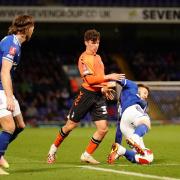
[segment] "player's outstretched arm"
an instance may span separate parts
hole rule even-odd
[[[120,81],[124,79],[125,79],[125,74],[112,73],[112,74],[105,75],[105,80],[107,81],[112,80],[116,81]]]

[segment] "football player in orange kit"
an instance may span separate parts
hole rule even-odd
[[[84,152],[79,159],[83,162],[87,162],[93,164],[98,164],[100,163],[91,156],[97,148],[105,136],[108,131],[107,112],[107,108],[106,101],[104,95],[108,98],[112,98],[111,93],[106,92],[105,90],[103,94],[103,89],[101,84],[111,81],[121,80],[125,78],[123,74],[112,73],[112,74],[105,75],[104,70],[104,65],[100,56],[96,53],[99,47],[100,39],[100,33],[94,29],[90,29],[85,32],[84,36],[84,40],[86,48],[84,52],[81,55],[79,59],[78,66],[83,82],[79,94],[75,100],[71,108],[67,117],[67,121],[65,125],[61,128],[54,142],[51,146],[48,155],[47,163],[51,164],[55,162],[55,155],[59,146],[63,141],[69,134],[79,123],[82,118],[90,111],[93,120],[97,128],[90,141]]]

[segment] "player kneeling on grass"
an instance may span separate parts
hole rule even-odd
[[[108,157],[108,162],[109,164],[113,164],[115,161],[116,160],[123,156],[129,161],[133,163],[141,164],[141,165],[145,164],[149,164],[153,162],[154,157],[153,152],[149,149],[145,148],[144,150],[143,148],[144,154],[145,155],[142,155],[138,153],[134,150],[129,150],[124,147],[121,145],[117,143],[115,143],[112,145],[112,149],[111,152]]]
[[[134,163],[136,162],[142,164],[147,164],[153,161],[151,160],[146,160],[150,153],[153,160],[153,157],[153,156],[151,151],[146,149],[143,140],[143,136],[147,133],[151,126],[150,118],[149,117],[146,111],[147,109],[147,103],[146,99],[148,98],[149,92],[149,88],[146,86],[142,84],[137,85],[136,83],[127,79],[125,79],[121,81],[117,81],[122,87],[122,89],[120,99],[121,104],[120,105],[121,112],[120,113],[120,121],[118,122],[115,141],[114,145],[113,143],[111,152],[108,157],[108,163],[112,163],[120,156],[124,156],[130,161]],[[134,150],[128,150],[121,145],[122,139],[122,135],[124,135],[127,143]],[[145,160],[140,160],[143,159]]]

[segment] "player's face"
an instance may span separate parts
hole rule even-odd
[[[139,87],[138,90],[139,95],[141,99],[146,100],[148,98],[148,94],[149,94],[147,89],[143,87]]]
[[[98,50],[100,41],[99,40],[95,41],[89,40],[90,41],[85,41],[86,49],[88,51],[93,54],[96,54],[97,50]]]
[[[32,35],[34,30],[34,26],[33,26],[31,27],[30,27],[28,32],[26,36],[27,42],[31,37]]]

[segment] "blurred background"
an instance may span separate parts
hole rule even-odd
[[[176,0],[98,0],[0,0],[0,36],[1,40],[5,36],[14,16],[20,14],[29,14],[34,16],[36,22],[35,31],[31,40],[23,45],[21,62],[17,70],[15,80],[15,95],[19,101],[24,118],[26,122],[29,126],[51,126],[64,124],[65,119],[73,100],[78,92],[81,81],[77,67],[78,56],[85,50],[83,39],[84,32],[88,29],[93,28],[97,29],[101,34],[101,41],[100,48],[98,52],[102,58],[106,68],[106,73],[118,72],[125,73],[127,78],[149,85],[151,92],[149,100],[149,110],[153,124],[174,123],[180,123],[180,17],[180,1]],[[117,121],[117,105],[116,101],[108,102],[109,121],[113,123]],[[82,127],[91,123],[89,114],[81,122]]]

